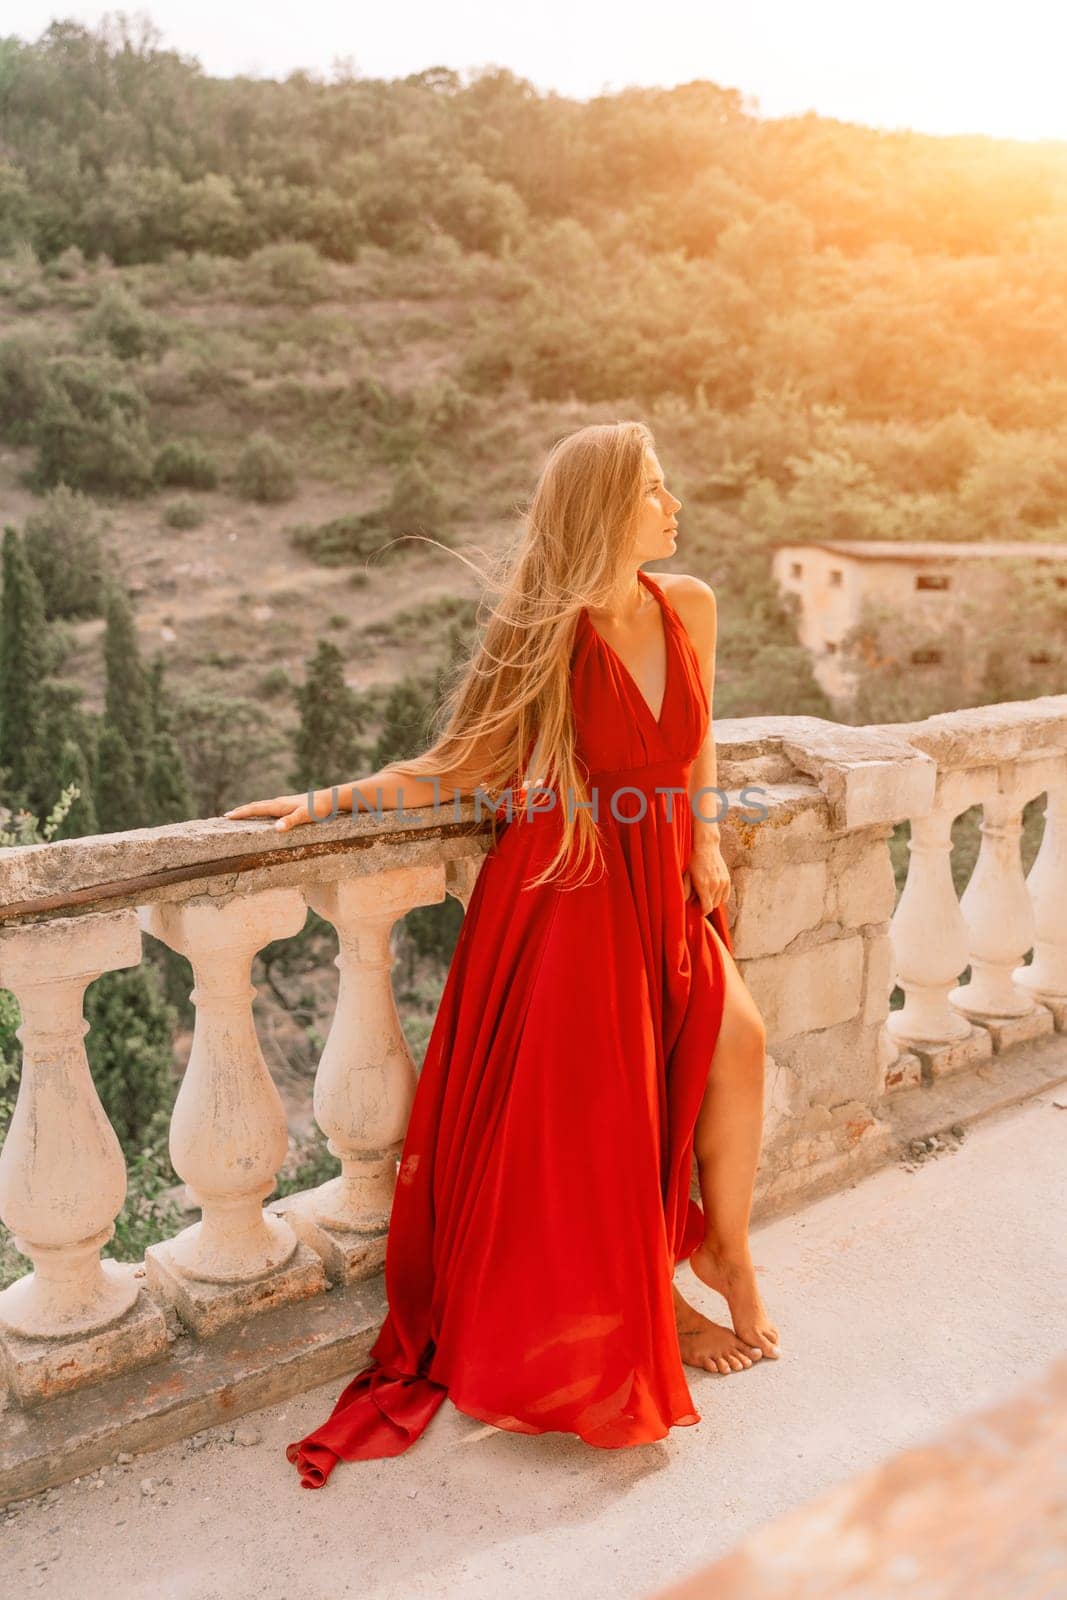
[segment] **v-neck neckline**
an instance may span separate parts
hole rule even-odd
[[[582,607],[582,615],[594,636],[615,660],[656,729],[661,732],[672,685],[672,661],[671,632],[666,607],[668,602],[655,583],[640,567],[637,571],[638,578],[652,594],[659,608],[663,632],[665,652],[665,684],[659,715],[655,716],[649,703],[629,668],[617,651],[595,626],[589,616],[587,607]]]

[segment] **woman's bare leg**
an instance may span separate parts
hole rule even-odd
[[[694,1144],[707,1229],[706,1238],[689,1259],[696,1276],[727,1299],[736,1335],[743,1344],[774,1358],[778,1355],[778,1332],[763,1304],[750,1254],[748,1232],[754,1182],[762,1136],[766,1028],[735,962],[709,920],[710,935],[717,940],[726,978],[723,1018],[695,1128]],[[684,1321],[676,1293],[680,1334]],[[719,1361],[718,1370],[738,1370],[732,1361],[727,1369]]]

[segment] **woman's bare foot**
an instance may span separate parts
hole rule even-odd
[[[700,1313],[685,1300],[676,1287],[672,1285],[682,1361],[705,1370],[726,1373],[743,1370],[762,1358],[761,1349],[747,1347],[734,1331],[711,1321]]]
[[[698,1246],[689,1259],[689,1264],[697,1277],[724,1297],[729,1305],[735,1333],[748,1345],[758,1346],[763,1353],[773,1358],[778,1358],[778,1330],[771,1321],[761,1298],[753,1265],[747,1251],[741,1257],[718,1254],[708,1243]]]

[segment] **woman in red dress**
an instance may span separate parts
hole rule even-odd
[[[711,588],[694,576],[645,574],[641,565],[675,553],[677,500],[666,486],[647,426],[631,422],[586,426],[556,443],[544,467],[487,628],[444,704],[445,729],[424,755],[314,796],[290,795],[235,808],[228,817],[274,816],[285,830],[339,808],[415,807],[479,792],[495,803],[496,834],[475,881],[426,1052],[401,1153],[384,1265],[388,1311],[365,1368],[350,1380],[324,1424],[286,1449],[305,1487],[322,1487],[336,1462],[400,1454],[418,1438],[446,1396],[466,1415],[518,1432],[568,1431],[603,1449],[642,1444],[699,1421],[682,1364],[726,1374],[778,1353],[776,1329],[763,1306],[749,1250],[748,1223],[762,1129],[765,1028],[732,958],[725,906],[730,881],[720,850],[712,714],[717,605]],[[672,1279],[681,1260],[728,1302],[733,1327],[710,1321],[682,1298]],[[695,1151],[702,1204],[689,1195]]]

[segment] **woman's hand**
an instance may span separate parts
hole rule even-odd
[[[331,820],[338,815],[336,790],[325,789],[314,792],[314,817],[308,810],[308,793],[287,795],[238,806],[224,813],[226,819],[237,820],[276,817],[275,828],[282,831],[313,822]]]
[[[704,916],[728,900],[732,882],[718,843],[708,843],[699,853],[693,853],[683,879],[686,899],[694,888]]]

